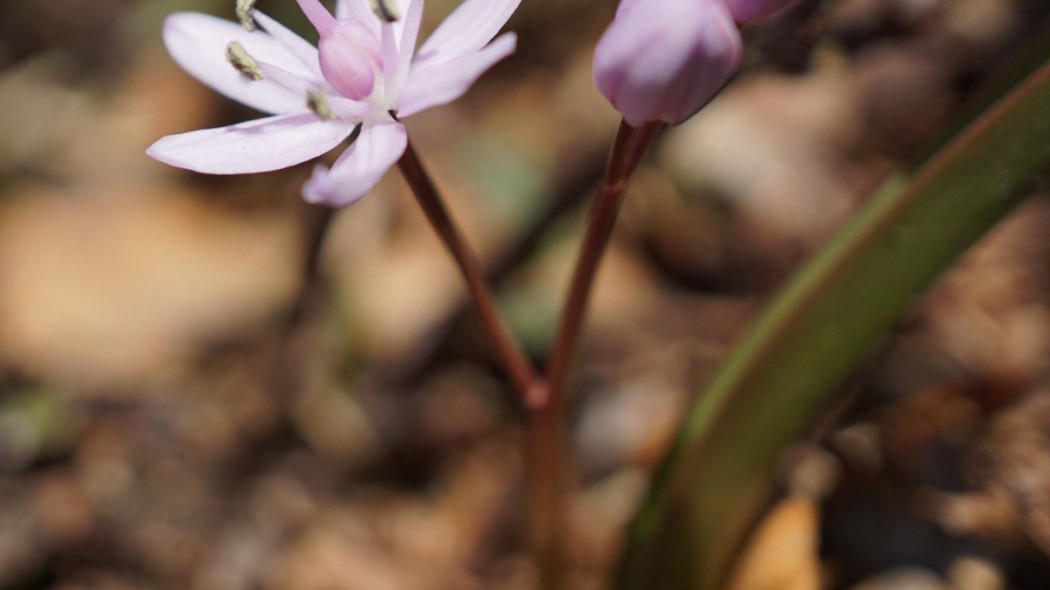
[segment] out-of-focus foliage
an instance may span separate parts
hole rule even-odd
[[[761,507],[768,501],[777,455],[816,419],[843,381],[856,370],[916,297],[952,262],[1014,208],[1050,168],[1050,56],[1046,60],[908,178],[891,177],[874,194],[870,202],[793,277],[731,353],[688,412],[632,529],[622,571],[621,587],[717,588],[728,573],[729,565]],[[654,577],[669,570],[675,574],[657,582]]]

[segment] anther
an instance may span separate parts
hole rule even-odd
[[[336,118],[329,104],[326,93],[319,91],[308,91],[306,99],[307,105],[318,117],[324,120],[330,120]]]
[[[236,15],[243,28],[250,32],[254,31],[258,28],[253,16],[255,0],[236,0],[236,8],[235,6]]]
[[[370,4],[373,11],[381,20],[387,23],[392,23],[400,20],[401,16],[396,7],[390,0],[370,0]]]
[[[232,41],[227,45],[226,52],[226,57],[228,62],[239,72],[247,78],[256,81],[264,80],[263,72],[254,58],[253,59],[240,42],[236,41]]]

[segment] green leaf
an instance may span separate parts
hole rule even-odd
[[[771,304],[733,351],[689,412],[629,532],[617,582],[618,590],[667,589],[713,590],[723,583],[733,560],[773,490],[772,474],[779,452],[813,422],[842,383],[869,354],[913,301],[946,267],[1021,201],[1040,174],[1050,168],[1050,66],[1043,57],[1032,73],[957,136],[908,179],[901,175],[886,182],[847,226],[803,268]]]

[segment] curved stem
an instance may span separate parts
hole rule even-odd
[[[499,361],[508,375],[516,391],[526,403],[540,387],[538,375],[531,362],[525,355],[517,341],[512,337],[502,318],[477,258],[458,229],[410,142],[398,165],[427,218],[453,257],[466,282],[480,320],[482,328]]]
[[[290,306],[279,324],[280,356],[273,366],[274,375],[269,381],[276,397],[280,398],[284,404],[290,404],[303,384],[301,354],[295,342],[301,332],[311,309],[316,306],[322,293],[323,279],[321,272],[321,262],[323,246],[337,211],[329,207],[308,204],[300,199],[302,254],[298,289]]]
[[[321,255],[324,243],[333,221],[337,210],[326,206],[306,204],[302,207],[302,224],[303,252],[302,265],[300,269],[300,284],[298,292],[289,315],[289,324],[294,327],[300,322],[310,300],[314,295],[321,278],[320,273]]]
[[[565,449],[566,400],[564,390],[599,264],[611,237],[629,178],[659,129],[659,124],[646,124],[636,129],[622,122],[612,146],[601,188],[590,215],[590,219],[573,275],[546,369],[546,386],[531,397],[526,427],[527,473],[530,478],[531,521],[534,550],[540,563],[542,587],[551,590],[563,587],[567,559],[565,527],[567,516]]]
[[[530,261],[557,223],[571,213],[588,198],[590,190],[601,182],[608,158],[608,146],[613,138],[611,133],[608,139],[596,141],[574,156],[564,154],[562,163],[566,171],[557,182],[551,198],[526,226],[515,232],[514,240],[501,249],[489,260],[482,260],[487,282],[496,291],[520,268]],[[438,323],[432,334],[417,346],[391,378],[398,388],[414,387],[428,370],[436,363],[449,342],[472,317],[472,302],[468,295]]]
[[[610,240],[630,177],[661,126],[657,123],[647,123],[636,129],[623,122],[620,127],[613,145],[604,180],[591,213],[587,230],[572,278],[546,370],[548,400],[541,400],[551,405],[559,405],[569,369],[576,350],[589,299],[600,262]]]
[[[563,452],[564,446],[565,401],[563,393],[568,370],[574,353],[598,266],[610,239],[629,178],[654,137],[660,125],[648,124],[636,129],[623,122],[615,139],[599,194],[594,206],[554,342],[544,382],[505,327],[476,257],[457,228],[411,144],[407,148],[398,165],[428,219],[452,255],[466,281],[484,330],[499,359],[528,410],[524,434],[527,473],[529,480],[531,538],[535,555],[541,571],[542,587],[551,590],[562,587],[566,570],[565,524],[567,519]]]

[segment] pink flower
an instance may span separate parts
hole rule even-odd
[[[723,0],[735,20],[740,23],[752,22],[766,18],[786,9],[797,2],[799,0]]]
[[[596,86],[631,126],[637,126],[648,121],[662,121],[673,124],[680,123],[705,105],[725,83],[738,67],[742,51],[742,42],[732,17],[721,0],[622,0],[612,23],[602,36],[596,48],[593,73]]]
[[[221,128],[201,130],[162,138],[148,149],[147,155],[174,166],[209,174],[237,174],[270,171],[298,164],[329,151],[359,129],[357,138],[330,169],[319,164],[302,190],[306,201],[344,207],[362,197],[401,156],[407,145],[406,131],[398,119],[459,98],[483,72],[515,50],[516,38],[512,32],[495,38],[521,0],[465,0],[416,52],[415,48],[425,0],[396,0],[402,19],[385,24],[371,11],[368,0],[338,0],[334,18],[318,0],[296,0],[321,37],[318,49],[260,11],[253,14],[261,29],[250,33],[236,23],[197,13],[172,14],[164,25],[164,39],[171,56],[189,73],[226,96],[273,116]],[[236,70],[226,59],[228,48],[234,40],[244,48],[256,79]]]

